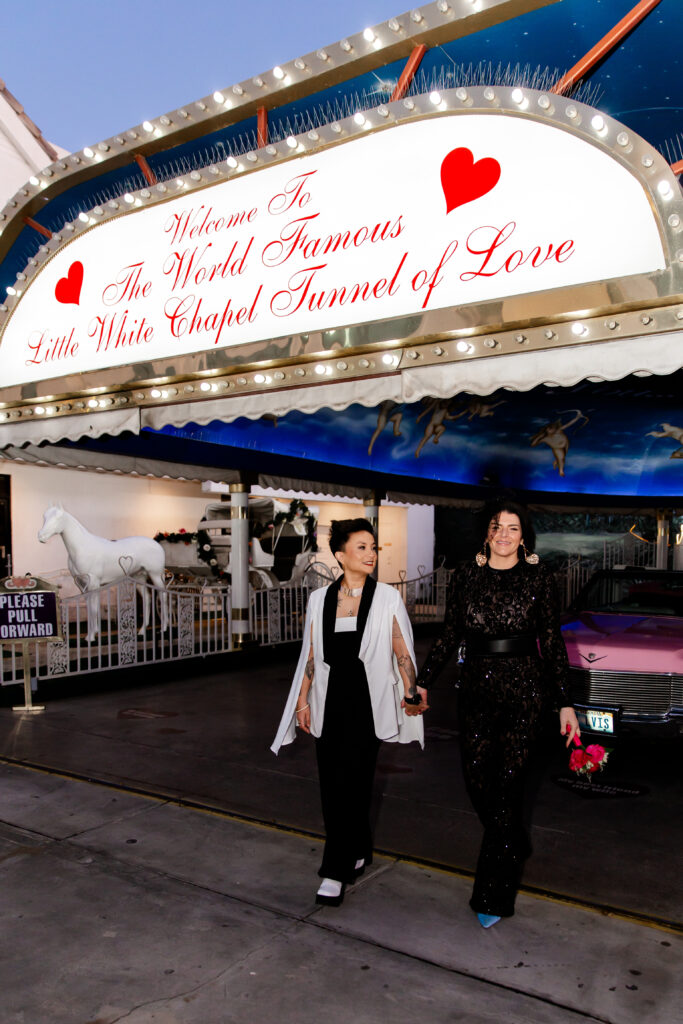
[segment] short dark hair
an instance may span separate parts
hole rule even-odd
[[[502,512],[518,515],[520,521],[524,546],[530,553],[534,552],[536,544],[536,534],[531,514],[526,506],[515,500],[509,500],[504,497],[499,497],[486,504],[482,513],[482,519],[483,535],[487,537],[489,524],[500,516]]]
[[[352,534],[362,532],[366,532],[370,533],[376,542],[376,536],[372,524],[368,519],[362,518],[354,518],[356,519],[334,520],[331,523],[329,543],[330,550],[336,558],[336,552],[344,550],[346,543]]]

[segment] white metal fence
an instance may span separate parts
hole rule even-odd
[[[161,592],[147,584],[139,584],[130,578],[126,578],[95,592],[97,635],[89,642],[88,598],[83,593],[60,600],[63,642],[31,643],[31,676],[39,681],[220,653],[232,650],[230,589],[208,588],[194,591],[169,589]],[[21,644],[0,646],[0,686],[21,681]],[[144,625],[145,591],[150,605],[149,623]],[[166,630],[162,628],[162,601],[165,605],[168,622]]]
[[[38,681],[230,652],[233,648],[231,629],[231,588],[212,586],[175,588],[172,584],[164,593],[127,577],[95,593],[98,612],[97,635],[89,642],[87,595],[79,594],[60,599],[63,641],[31,644],[31,676]],[[250,602],[250,634],[262,647],[302,640],[306,607],[311,591],[330,582],[326,576],[313,572],[296,582],[260,590],[252,588]],[[399,591],[413,623],[443,622],[451,571],[442,567],[411,580],[404,577],[392,584]],[[568,606],[590,575],[600,566],[598,562],[576,556],[556,573],[564,607]],[[16,684],[22,680],[21,644],[0,645],[0,685]],[[624,556],[623,539],[605,546],[604,565],[618,564]],[[641,560],[630,563],[647,565],[653,545],[638,543],[627,555]],[[145,593],[150,602],[149,624],[144,626]],[[163,629],[163,603],[169,624]]]

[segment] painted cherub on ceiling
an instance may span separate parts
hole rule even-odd
[[[564,477],[567,457],[570,445],[570,439],[566,431],[581,421],[584,421],[578,429],[582,429],[589,421],[589,417],[584,414],[578,408],[562,411],[561,416],[571,412],[576,413],[571,419],[564,423],[559,419],[545,424],[532,436],[529,443],[533,448],[543,443],[549,446],[553,455],[553,468],[557,469],[560,476]]]
[[[657,438],[670,438],[678,442],[682,446],[674,450],[670,455],[671,459],[683,459],[683,427],[677,427],[669,423],[665,422],[660,424],[662,429],[659,431],[650,431],[644,436],[649,436]]]

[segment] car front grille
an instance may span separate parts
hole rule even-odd
[[[570,680],[575,701],[579,703],[602,704],[620,706],[625,714],[663,714],[669,712],[672,707],[683,707],[683,675],[598,671],[594,670],[570,669]]]

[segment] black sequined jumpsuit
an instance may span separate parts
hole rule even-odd
[[[457,568],[451,582],[443,631],[434,643],[418,678],[418,685],[429,687],[462,641],[474,648],[477,637],[491,639],[532,634],[539,639],[540,656],[499,654],[465,657],[461,675],[459,702],[461,748],[466,789],[485,830],[470,903],[475,912],[511,917],[522,865],[530,850],[523,822],[523,792],[527,762],[538,737],[544,710],[569,706],[567,654],[560,630],[558,597],[551,572],[543,564],[529,565],[522,560],[506,571],[479,566],[473,561]]]

